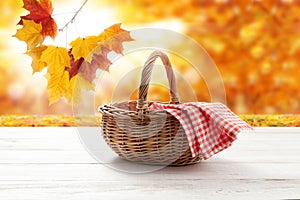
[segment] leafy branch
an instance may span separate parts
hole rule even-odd
[[[81,38],[79,37],[70,43],[71,48],[61,47],[43,44],[45,37],[49,36],[55,39],[57,32],[66,28],[73,22],[88,0],[85,0],[78,10],[76,11],[74,15],[61,29],[57,29],[57,25],[52,16],[53,9],[51,0],[23,0],[24,6],[22,7],[30,12],[27,16],[22,16],[19,25],[24,26],[18,30],[14,36],[20,40],[26,42],[27,46],[27,53],[32,59],[31,65],[34,72],[39,72],[47,67],[47,72],[46,77],[48,81],[47,87],[49,103],[50,105],[56,102],[63,97],[69,101],[67,102],[78,104],[81,100],[81,90],[93,90],[95,86],[93,82],[96,76],[96,71],[99,70],[109,71],[111,63],[107,56],[110,51],[121,53],[123,52],[123,42],[134,40],[130,37],[130,32],[121,28],[121,23],[111,25],[98,35]],[[77,87],[75,89],[75,81]]]

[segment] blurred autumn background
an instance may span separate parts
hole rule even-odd
[[[156,27],[165,28],[185,34],[195,40],[205,48],[216,64],[223,79],[227,97],[226,101],[228,107],[238,114],[297,114],[300,110],[300,67],[300,0],[264,0],[260,1],[232,0],[189,0],[173,1],[161,0],[157,1],[143,0],[89,0],[77,17],[73,25],[73,29],[68,32],[70,40],[83,35],[93,34],[98,31],[97,27],[106,27],[114,23],[122,22],[123,26],[128,30],[140,27]],[[50,106],[48,100],[46,89],[47,82],[42,73],[32,74],[31,63],[31,58],[23,53],[26,51],[26,45],[11,36],[16,33],[16,25],[19,20],[19,16],[26,14],[21,0],[6,0],[0,2],[1,19],[0,24],[0,114],[72,114],[72,107],[63,100]],[[61,28],[70,19],[82,4],[82,0],[53,0],[53,17]],[[193,88],[199,88],[195,91],[198,99],[205,101],[211,101],[206,88],[201,86],[203,79],[192,83]],[[65,39],[65,34],[61,34],[54,43],[62,45],[61,41]],[[180,65],[178,69],[189,69]],[[159,88],[154,92],[160,94]]]

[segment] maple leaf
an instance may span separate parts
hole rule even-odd
[[[33,70],[33,73],[38,72],[39,72],[45,68],[47,64],[46,62],[40,60],[40,58],[42,54],[42,53],[46,48],[47,50],[47,46],[43,45],[36,47],[27,52],[28,55],[32,57],[32,61],[31,65]]]
[[[69,77],[69,72],[65,71],[65,67],[69,67],[70,65],[70,59],[67,48],[62,47],[48,46],[42,53],[40,60],[46,63],[47,63],[48,69],[48,84],[47,89],[48,93],[49,105],[53,104],[54,103],[60,99],[61,97],[65,96],[70,86]]]
[[[13,36],[15,37],[22,41],[25,41],[27,44],[27,49],[32,49],[43,42],[44,39],[42,35],[41,36],[42,26],[39,24],[38,24],[31,20],[23,20],[23,27],[17,30],[17,33]]]
[[[53,38],[54,39],[57,33],[57,25],[55,21],[52,17],[51,15],[53,11],[52,2],[49,0],[23,0],[24,6],[22,7],[30,12],[29,14],[25,16],[21,16],[21,19],[19,23],[19,24],[23,26],[24,20],[32,20],[37,23],[40,23],[42,26],[42,33],[43,37],[49,36]]]
[[[66,70],[70,72],[70,77],[76,75],[79,71],[83,78],[84,78],[90,83],[92,83],[96,76],[96,72],[98,68],[105,71],[109,72],[109,66],[113,63],[107,58],[107,54],[111,51],[114,51],[121,54],[123,52],[123,48],[122,43],[126,41],[132,41],[132,39],[129,32],[121,28],[121,23],[119,23],[111,26],[106,29],[100,34],[96,38],[95,36],[91,36],[84,38],[78,38],[74,41],[69,44],[72,46],[72,55],[74,56],[73,61],[71,58],[71,68]],[[83,58],[84,60],[80,59]]]
[[[47,76],[48,82],[47,88],[49,103],[49,105],[51,105],[56,102],[68,93],[68,90],[70,86],[69,78],[69,74],[67,71],[63,71],[63,73],[59,74],[49,74],[49,72]]]
[[[48,67],[48,73],[52,74],[56,74],[61,75],[65,69],[65,67],[70,67],[70,58],[67,49],[63,47],[59,47],[49,45],[46,50],[43,51],[41,56],[40,60],[47,63]]]
[[[88,91],[88,90],[92,90],[93,91],[95,87],[94,83],[91,83],[89,82],[83,77],[79,74],[75,75],[70,81],[69,89],[68,90],[65,96],[70,103],[71,101],[74,105],[78,105],[81,102],[82,98],[82,94],[83,90]]]
[[[96,76],[96,72],[98,68],[98,66],[93,62],[94,63],[89,63],[85,61],[83,61],[83,62],[80,69],[80,73],[82,76],[84,78],[91,83],[95,80]]]
[[[70,44],[72,47],[72,53],[74,57],[76,60],[82,57],[86,60],[87,57],[92,50],[98,45],[98,41],[96,36],[87,36],[89,37],[82,38],[78,38],[70,43]]]
[[[91,65],[98,66],[98,68],[103,70],[109,72],[109,68],[112,63],[111,62],[107,57],[102,54],[94,54],[93,57],[93,61],[92,59]]]
[[[105,71],[109,72],[109,67],[112,63],[111,62],[107,57],[107,55],[110,51],[110,49],[100,44],[88,55],[87,60],[90,64],[86,64],[82,67],[84,68],[89,67],[96,67]],[[85,69],[81,69],[84,71],[85,71]]]
[[[112,63],[111,62],[107,57],[107,54],[111,51],[104,46],[100,44],[90,52],[91,53],[87,56],[87,60],[83,62],[80,68],[80,72],[83,77],[91,83],[93,82],[93,81],[96,77],[96,73],[97,69],[100,69],[109,72],[109,67]]]
[[[123,48],[122,43],[126,41],[133,41],[133,40],[130,35],[130,32],[125,30],[121,28],[121,23],[117,23],[107,28],[100,34],[97,37],[98,42],[102,42],[105,47],[116,52],[117,53],[122,54],[123,50]]]
[[[65,70],[69,72],[70,78],[71,80],[73,76],[77,75],[81,66],[84,61],[84,59],[85,58],[81,57],[77,60],[75,60],[73,54],[71,54],[72,49],[71,48],[68,52],[70,59],[70,67],[65,67]]]

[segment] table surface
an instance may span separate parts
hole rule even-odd
[[[6,200],[27,199],[70,199],[74,200],[91,199],[152,199],[156,198],[163,199],[267,199],[300,199],[300,128],[256,128],[252,133],[246,132],[240,133],[238,138],[231,147],[209,159],[198,164],[182,167],[167,167],[148,173],[135,174],[118,171],[106,166],[107,164],[97,162],[84,148],[78,136],[77,129],[73,127],[64,128],[44,127],[42,128],[0,128],[0,199]]]

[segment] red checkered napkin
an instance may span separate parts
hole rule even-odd
[[[213,155],[229,147],[236,138],[237,134],[242,130],[252,130],[252,127],[242,120],[237,116],[228,108],[224,105],[220,103],[191,102],[190,102],[189,103],[177,104],[173,104],[153,103],[149,108],[149,110],[164,110],[168,112],[173,115],[176,119],[180,121],[186,133],[192,155],[194,157],[200,154],[202,155],[203,159],[207,159]]]

